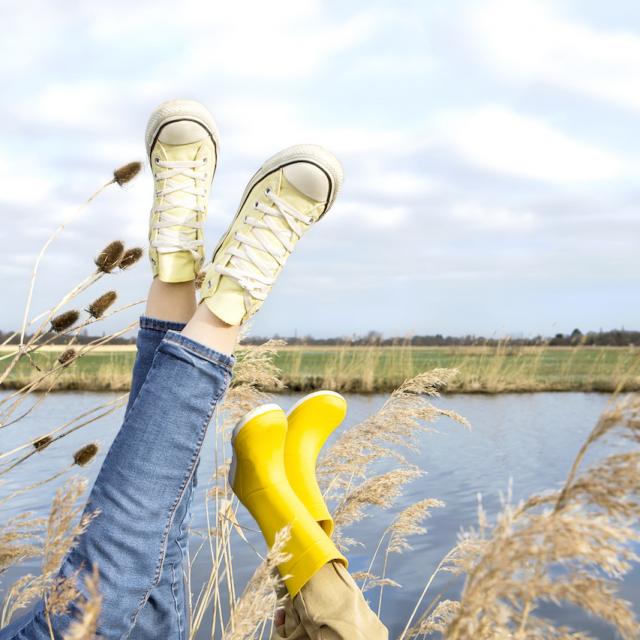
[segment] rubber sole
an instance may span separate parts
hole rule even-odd
[[[255,408],[243,416],[236,424],[233,430],[231,441],[233,443],[237,436],[245,425],[251,420],[258,416],[262,415],[271,411],[282,411],[281,407],[274,403],[268,403]],[[236,456],[234,451],[228,474],[229,487],[233,487],[235,479],[236,469]]]
[[[305,396],[295,403],[286,413],[287,417],[291,415],[295,409],[311,398],[322,396],[331,396],[339,398],[344,400],[344,397],[340,394],[336,392],[328,390],[321,390],[319,391],[313,392]]]
[[[184,120],[188,120],[196,122],[203,126],[209,133],[216,148],[216,156],[218,155],[219,145],[219,133],[215,122],[209,111],[201,104],[192,100],[171,100],[163,103],[156,108],[149,118],[145,133],[145,142],[147,154],[149,155],[161,129],[169,123]]]
[[[248,422],[257,417],[271,411],[282,411],[281,407],[274,403],[268,403],[255,408],[243,416],[236,424],[232,433],[232,442],[233,442],[242,429]]]

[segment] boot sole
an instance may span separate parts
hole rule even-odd
[[[163,127],[173,122],[186,120],[196,122],[205,128],[213,141],[216,153],[216,165],[218,160],[219,148],[219,133],[213,117],[203,105],[195,101],[189,100],[170,100],[159,105],[150,116],[145,133],[145,141],[147,154],[149,155]]]

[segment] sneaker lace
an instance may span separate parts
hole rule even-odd
[[[158,230],[156,237],[149,243],[156,249],[178,249],[190,251],[196,259],[199,257],[198,248],[203,245],[202,235],[196,232],[202,228],[203,221],[198,221],[198,214],[206,210],[207,187],[204,183],[208,177],[208,172],[197,171],[207,163],[207,158],[196,160],[167,161],[156,158],[155,165],[165,170],[154,174],[156,189],[156,197],[160,198],[159,204],[153,206],[152,215],[155,219],[151,226],[152,230]],[[178,226],[194,229],[196,237],[191,237],[191,232],[176,229]],[[188,178],[189,182],[175,180],[180,176]],[[175,209],[187,209],[189,213],[172,211]],[[198,198],[203,198],[203,205],[198,205]],[[158,186],[165,180],[164,186]]]
[[[238,244],[228,248],[226,253],[231,257],[227,266],[215,265],[216,271],[233,279],[255,299],[264,300],[274,282],[279,270],[308,226],[313,222],[313,218],[300,212],[284,200],[275,195],[271,189],[267,188],[264,193],[271,202],[272,206],[256,201],[252,207],[264,215],[259,219],[248,214],[243,221],[249,228],[247,235],[236,231],[234,238]],[[266,259],[265,253],[272,259]]]

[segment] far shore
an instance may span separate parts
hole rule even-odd
[[[472,393],[595,391],[606,392],[640,391],[640,349],[632,347],[606,347],[580,346],[574,347],[493,345],[430,347],[392,346],[278,346],[275,360],[286,390],[309,391],[326,388],[338,391],[363,393],[388,392],[398,387],[403,381],[420,373],[438,368],[456,369],[460,372],[447,390],[451,392]],[[132,366],[135,358],[135,344],[98,346],[56,375],[51,376],[37,386],[40,391],[84,390],[97,391],[128,391]],[[65,346],[47,345],[34,354],[32,363],[24,358],[1,386],[6,389],[19,389],[37,379],[43,372],[56,367],[58,357]],[[16,347],[6,346],[1,349],[5,354],[14,351]]]

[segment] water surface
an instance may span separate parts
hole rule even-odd
[[[415,551],[391,556],[388,575],[402,585],[401,589],[385,589],[381,615],[394,637],[400,632],[424,584],[440,560],[453,545],[460,529],[476,525],[477,493],[482,493],[484,506],[491,517],[500,509],[500,497],[511,484],[514,502],[532,493],[560,486],[578,449],[608,401],[608,395],[576,393],[540,393],[536,394],[475,395],[451,395],[438,400],[436,404],[456,411],[468,418],[473,427],[471,433],[446,418],[435,424],[438,431],[420,436],[421,452],[409,454],[409,459],[427,471],[426,475],[411,483],[394,510],[372,512],[369,517],[345,533],[364,543],[349,554],[352,571],[365,570],[382,532],[402,507],[425,497],[439,498],[447,504],[445,508],[435,510],[427,523],[429,533],[411,540]],[[70,462],[73,452],[87,442],[97,440],[101,446],[98,459],[86,472],[93,481],[102,459],[121,422],[122,410],[71,435],[17,468],[0,487],[0,496],[57,472]],[[5,451],[67,421],[71,417],[117,396],[111,393],[70,392],[52,395],[40,409],[19,424],[0,433],[0,449]],[[25,511],[46,514],[58,482],[20,496],[2,508],[2,520]],[[608,627],[584,618],[578,610],[546,608],[546,612],[560,623],[577,625],[597,638],[616,638]],[[200,485],[194,503],[194,528],[204,528],[206,521],[203,492],[213,469],[212,443],[210,437],[205,447],[199,475]],[[386,399],[385,395],[350,395],[347,427],[376,411]],[[255,552],[238,540],[234,554],[239,567],[239,587],[255,567]],[[640,616],[640,569],[628,575],[622,592],[633,603]],[[456,598],[461,584],[446,574],[433,584],[432,594],[443,592],[446,597]],[[196,561],[193,572],[194,585],[199,586],[208,570],[206,563]],[[280,395],[276,400],[286,409],[300,397],[296,395]],[[20,569],[11,571],[5,585],[18,575],[35,568],[24,564]],[[377,589],[366,594],[377,608]],[[259,536],[250,535],[250,541],[261,547]],[[252,527],[250,519],[243,514],[240,521]],[[205,626],[198,638],[209,638]]]

